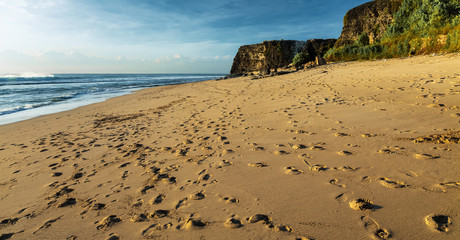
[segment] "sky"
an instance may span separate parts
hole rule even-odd
[[[255,44],[267,40],[304,40],[316,38],[339,38],[343,25],[343,17],[348,10],[371,0],[181,0],[0,0],[0,74],[32,72],[43,73],[229,73],[235,55],[241,45]]]

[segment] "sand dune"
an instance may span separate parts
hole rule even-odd
[[[0,239],[308,239],[460,239],[460,167],[458,142],[460,137],[460,54],[433,57],[429,56],[381,61],[340,63],[280,76],[253,80],[249,77],[153,88],[73,110],[0,127]]]

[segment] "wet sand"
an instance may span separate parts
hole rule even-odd
[[[460,239],[460,147],[460,54],[451,54],[444,56],[428,56],[382,61],[339,63],[285,75],[253,80],[248,77],[153,88],[73,110],[41,117],[0,127],[0,239],[286,239]]]

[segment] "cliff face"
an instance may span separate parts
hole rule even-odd
[[[251,45],[247,45],[240,47],[238,52],[234,59],[232,68],[230,74],[233,75],[240,75],[255,72],[267,73],[272,70],[283,67],[285,67],[291,64],[294,57],[297,53],[303,52],[307,52],[309,57],[309,61],[314,61],[316,56],[323,56],[327,50],[334,46],[336,39],[329,39],[325,40],[319,39],[313,39],[306,41],[294,41],[290,40],[272,41],[266,41],[262,43]]]
[[[302,50],[306,43],[304,41],[283,40],[279,41],[267,41],[258,44],[241,46],[238,51],[237,55],[235,56],[230,74],[233,75],[239,75],[254,72],[263,71],[267,72],[271,69],[275,69],[289,65],[296,54]]]
[[[339,47],[344,45],[351,44],[356,41],[361,33],[366,32],[369,37],[369,43],[372,43],[382,37],[388,26],[393,21],[393,15],[400,7],[403,1],[404,0],[374,0],[374,1],[363,4],[348,11],[344,18],[343,29],[340,37],[334,47]]]
[[[329,49],[333,47],[337,40],[338,39],[310,39],[312,40],[308,40],[305,46],[302,51],[302,53],[308,53],[308,60],[306,61],[314,61],[317,55],[318,56],[324,56],[324,55]]]

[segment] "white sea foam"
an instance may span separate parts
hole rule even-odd
[[[53,78],[54,76],[53,74],[45,73],[26,72],[25,72],[23,73],[5,74],[0,74],[0,78]]]
[[[32,105],[33,104],[26,104],[23,106],[16,106],[8,108],[4,108],[0,109],[0,114],[7,112],[13,112],[17,110],[21,110],[30,109],[36,106]]]
[[[65,101],[58,104],[52,105],[48,105],[35,108],[28,107],[26,111],[22,111],[14,112],[10,114],[0,116],[0,125],[8,124],[33,118],[49,114],[61,112],[73,109],[87,105],[95,103],[104,101],[110,98],[128,94],[141,89],[132,89],[124,91],[120,91],[116,93],[88,96],[83,97],[74,99],[70,101]],[[19,108],[24,109],[24,106]],[[15,110],[14,108],[10,110]]]
[[[16,107],[4,108],[0,109],[0,114],[4,112],[8,112],[18,110],[23,108],[19,106],[14,106]]]

